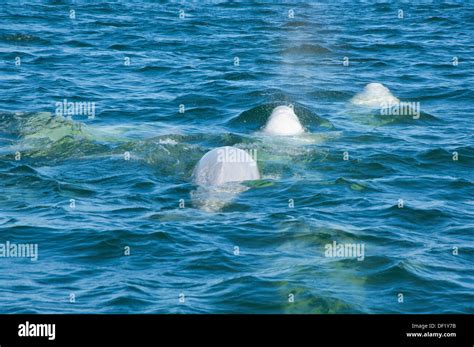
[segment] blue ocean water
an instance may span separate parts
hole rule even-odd
[[[38,244],[38,259],[0,256],[0,313],[474,313],[474,146],[473,89],[474,5],[470,2],[298,2],[122,2],[42,1],[34,2],[1,1],[0,10],[0,243]],[[193,168],[204,153],[221,145],[256,150],[262,178],[219,208],[205,209],[192,198],[197,189],[191,179]],[[421,117],[387,116],[351,105],[350,99],[371,82],[384,83],[399,100],[420,103]],[[263,138],[259,132],[275,106],[292,104],[309,135],[302,138]],[[364,259],[326,257],[325,246],[334,242],[364,245]],[[78,114],[66,119],[55,114],[63,101],[94,104],[94,117]]]

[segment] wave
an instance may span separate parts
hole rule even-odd
[[[316,102],[323,101],[344,101],[352,97],[352,94],[348,92],[344,91],[334,90],[329,90],[325,88],[325,89],[316,90],[309,93],[309,96],[316,99]]]
[[[22,33],[17,33],[13,34],[6,34],[0,35],[0,42],[4,41],[3,42],[11,44],[11,43],[20,44],[29,44],[31,43],[48,45],[51,42],[38,36]]]
[[[153,65],[155,66],[147,66],[136,69],[138,70],[136,71],[141,73],[144,72],[148,73],[149,72],[168,72],[172,70],[172,68],[168,66],[159,66]]]
[[[290,47],[284,49],[279,53],[284,55],[287,54],[328,54],[332,52],[330,49],[323,46],[316,44],[312,44],[304,43],[302,44]]]
[[[462,147],[456,147],[449,150],[445,148],[434,148],[422,151],[416,155],[416,159],[421,163],[428,164],[434,164],[451,165],[451,164],[464,166],[471,167],[474,165],[474,147],[468,146]],[[454,152],[458,152],[457,160],[452,159],[455,157]]]
[[[458,90],[447,91],[433,92],[429,94],[424,94],[416,96],[416,100],[420,101],[420,102],[432,100],[445,100],[449,99],[454,100],[452,99],[465,100],[472,100],[474,97],[474,92],[469,89],[456,89]]]
[[[306,21],[290,21],[288,22],[284,22],[286,23],[282,24],[282,27],[287,28],[299,28],[304,27],[311,26],[315,23],[313,23]]]

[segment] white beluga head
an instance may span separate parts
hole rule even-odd
[[[382,108],[387,107],[391,105],[399,103],[399,99],[394,96],[389,89],[380,83],[370,83],[365,86],[363,91],[355,96],[351,99],[351,103],[355,105],[368,107],[375,108]]]
[[[287,106],[277,106],[272,112],[266,124],[263,129],[263,133],[270,135],[290,136],[303,134],[304,130],[297,116],[292,108]]]
[[[205,154],[200,160],[196,166],[193,173],[193,178],[195,183],[201,186],[219,186],[229,182],[239,182],[251,180],[256,180],[260,179],[260,175],[256,161],[245,151],[235,147],[226,146],[213,149]]]
[[[257,164],[250,154],[243,150],[235,147],[226,146],[213,149],[205,154],[199,161],[194,169],[193,176],[193,180],[199,187],[190,193],[193,203],[201,209],[208,212],[216,212],[232,202],[237,195],[250,188],[241,184],[241,182],[261,179]]]

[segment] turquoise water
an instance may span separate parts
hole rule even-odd
[[[0,12],[0,242],[38,244],[38,260],[0,256],[0,313],[474,313],[474,192],[473,89],[474,6],[471,2],[365,3],[351,2],[215,2],[167,3],[110,2],[105,4],[53,1],[23,3],[1,1]],[[202,205],[190,175],[196,163],[209,149],[227,145],[256,151],[262,179],[245,185],[245,189],[217,206]],[[371,82],[384,83],[399,100],[420,103],[421,117],[382,116],[376,111],[352,105],[350,99]],[[275,106],[292,104],[308,134],[294,138],[268,138],[259,132]],[[334,242],[364,244],[364,259],[326,257],[325,246]],[[95,103],[95,118],[75,114],[69,119],[56,116],[58,101]]]

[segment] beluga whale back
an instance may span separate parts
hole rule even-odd
[[[387,87],[380,83],[370,83],[365,86],[363,91],[354,96],[351,100],[351,103],[355,105],[368,107],[375,108],[380,108],[387,107],[390,105],[396,104],[400,102],[398,98],[395,97]]]
[[[277,106],[272,112],[266,124],[263,129],[263,133],[270,135],[290,136],[303,134],[304,130],[297,116],[292,108],[287,106]]]
[[[194,169],[193,175],[193,179],[196,184],[202,186],[219,186],[229,182],[239,182],[251,180],[256,180],[260,179],[260,175],[256,161],[245,151],[235,147],[226,146],[213,149],[205,154],[198,162]]]

